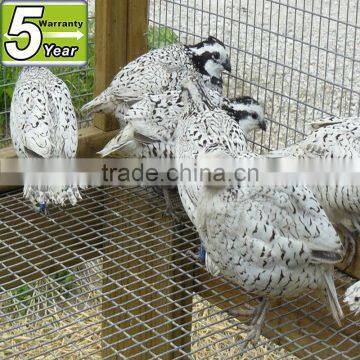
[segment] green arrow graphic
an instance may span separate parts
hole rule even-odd
[[[75,31],[77,32],[43,32],[43,37],[46,38],[75,38],[78,40],[79,40],[85,35],[79,31]],[[16,38],[27,38],[28,36],[28,34],[24,33],[17,36],[11,36],[5,32],[4,37],[9,40]]]

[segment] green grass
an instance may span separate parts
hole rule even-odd
[[[0,65],[0,113],[7,110],[10,106],[13,93],[14,85],[21,69],[19,68],[12,68],[4,67]],[[6,120],[5,114],[0,114],[0,136],[2,136]]]
[[[149,26],[147,36],[149,49],[151,49],[160,48],[170,44],[178,43],[179,39],[172,29],[169,28],[164,26],[156,27],[158,26]]]
[[[34,291],[30,285],[25,284],[18,288],[9,292],[12,299],[5,302],[5,309],[4,307],[5,313],[12,314],[12,317],[17,317],[26,315],[27,311],[26,309],[30,306],[33,297]]]
[[[75,285],[76,277],[71,271],[67,270],[63,270],[53,276],[54,280],[61,286],[62,292],[64,292],[65,298],[70,297],[69,292],[73,289]]]
[[[74,273],[70,270],[63,270],[50,276],[47,282],[47,286],[43,285],[36,285],[36,282],[29,284],[25,284],[9,292],[10,298],[5,301],[3,309],[5,313],[9,314],[13,318],[25,316],[28,314],[29,308],[36,306],[36,304],[50,298],[55,299],[60,295],[67,300],[72,297],[71,291],[75,288],[77,279]],[[46,292],[44,293],[45,288]]]

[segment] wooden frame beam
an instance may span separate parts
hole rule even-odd
[[[95,127],[89,127],[80,129],[79,128],[78,141],[77,157],[82,158],[89,158],[95,156],[97,152],[101,150],[105,144],[113,138],[117,133],[117,131],[105,132]],[[14,147],[8,147],[0,150],[0,159],[9,159],[17,157]],[[0,187],[0,193],[3,192]]]
[[[95,68],[95,95],[98,95],[107,88],[114,77],[122,67],[140,55],[146,52],[147,48],[146,32],[147,30],[147,0],[96,0],[96,26],[95,41],[96,45]],[[118,123],[116,119],[110,115],[98,114],[95,117],[94,126],[104,131],[110,131],[118,128]]]

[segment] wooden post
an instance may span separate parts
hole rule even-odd
[[[118,360],[117,353],[127,358],[149,359],[158,358],[168,360],[181,358],[185,360],[190,349],[192,298],[185,289],[191,286],[192,278],[183,271],[187,267],[180,264],[185,260],[179,255],[185,253],[188,245],[180,238],[174,235],[169,227],[173,219],[162,216],[165,210],[164,202],[159,199],[154,203],[154,197],[150,192],[125,190],[119,200],[122,209],[129,209],[121,212],[121,216],[116,215],[119,207],[116,203],[111,215],[107,217],[107,221],[116,232],[112,230],[104,233],[105,238],[111,238],[111,246],[105,246],[106,252],[104,258],[105,283],[103,289],[103,314],[104,318],[102,335],[103,347],[103,358]]]
[[[147,22],[148,10],[148,0],[128,0],[128,20],[127,43],[127,58],[128,62],[132,61],[147,51],[147,36],[146,36],[148,24]]]
[[[96,28],[95,41],[96,45],[95,74],[95,95],[97,95],[107,88],[114,77],[124,65],[147,51],[146,39],[147,23],[147,0],[96,0]],[[99,114],[95,116],[94,126],[104,131],[110,131],[118,128],[118,124],[116,119],[109,115]]]
[[[129,357],[139,354],[139,358],[146,359],[166,353],[162,358],[169,359],[181,357],[185,359],[190,341],[189,335],[191,326],[191,311],[192,301],[191,296],[184,300],[180,309],[175,306],[176,301],[184,298],[181,287],[171,280],[182,277],[172,265],[176,261],[173,249],[181,241],[165,230],[164,223],[172,220],[162,218],[162,213],[154,214],[154,210],[149,202],[141,208],[141,215],[149,217],[145,223],[136,212],[125,215],[120,219],[112,212],[108,214],[108,221],[113,227],[119,229],[119,234],[115,236],[105,232],[103,236],[111,242],[105,248],[103,268],[105,274],[103,311],[104,317],[102,337],[105,345],[102,354],[105,359],[118,359],[117,352]],[[147,0],[96,0],[96,95],[104,90],[108,85],[120,68],[147,51],[146,33],[147,29]],[[98,116],[95,121],[95,126],[105,131],[111,130],[118,125],[110,116]],[[129,191],[128,196],[120,200],[123,205],[131,207],[138,199]],[[148,246],[162,251],[164,236],[168,245],[160,258],[156,253],[150,253]],[[130,237],[136,238],[136,234],[146,246],[135,242],[130,251],[127,248]],[[181,279],[182,284],[189,280]],[[150,288],[154,289],[149,295]]]

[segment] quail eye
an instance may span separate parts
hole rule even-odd
[[[216,53],[214,53],[213,57],[215,57],[213,58],[217,60],[220,59],[220,55],[217,51]]]
[[[252,118],[255,120],[257,120],[259,116],[258,115],[257,113],[252,113]]]

